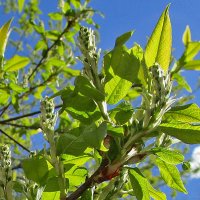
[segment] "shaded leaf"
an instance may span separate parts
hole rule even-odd
[[[129,175],[130,181],[136,197],[137,199],[138,200],[150,200],[150,196],[148,186],[148,182],[146,178],[142,175],[138,168],[134,168],[129,170]]]

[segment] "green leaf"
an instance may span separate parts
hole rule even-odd
[[[175,79],[180,86],[184,88],[189,92],[192,92],[192,90],[190,86],[185,79],[186,78],[177,73],[176,73],[174,74],[173,75],[173,79]]]
[[[191,32],[189,26],[186,26],[186,28],[183,34],[182,40],[185,46],[187,46],[188,43],[191,42]]]
[[[49,171],[48,169],[48,165],[45,159],[37,156],[37,157],[30,158],[22,160],[22,166],[25,174],[27,178],[34,181],[39,184],[43,185],[45,183],[48,176]],[[34,165],[34,170],[33,168]]]
[[[87,169],[83,168],[72,167],[72,168],[65,173],[65,179],[66,177],[69,181],[69,186],[79,186],[85,182],[86,177],[88,174],[88,173]]]
[[[107,126],[106,122],[103,122],[103,123],[98,126],[100,127],[96,127],[96,125],[94,123],[89,126],[86,127],[82,134],[86,144],[91,147],[93,147],[97,149],[100,149],[101,148],[101,144],[104,138],[107,133]]]
[[[78,76],[75,80],[75,86],[76,86],[75,90],[79,91],[82,95],[89,97],[97,101],[103,101],[105,97],[105,95],[100,91],[95,88],[86,77],[82,76]]]
[[[128,122],[131,117],[132,117],[133,113],[133,108],[130,104],[126,102],[123,102],[121,103],[115,108],[109,111],[109,115],[115,122],[116,123],[120,125],[122,125]]]
[[[150,196],[148,186],[148,182],[147,180],[142,174],[139,170],[138,168],[134,168],[129,170],[129,176],[131,183],[133,189],[136,197],[137,199],[138,200],[150,200]]]
[[[49,13],[48,16],[53,20],[58,20],[58,21],[62,20],[63,16],[62,13],[56,12],[52,12],[54,13]]]
[[[30,61],[28,57],[24,57],[17,55],[15,55],[15,56],[8,60],[4,66],[4,70],[7,71],[15,71],[25,67],[26,66],[30,63]]]
[[[150,196],[155,200],[167,200],[166,195],[164,193],[153,188],[151,184],[148,182],[148,188]]]
[[[7,43],[7,42],[10,32],[9,30],[12,20],[11,18],[9,21],[0,28],[0,39],[1,37],[0,44],[0,57],[4,57],[4,54]]]
[[[66,135],[61,135],[58,140],[57,145],[57,153],[58,155],[63,154],[68,154],[77,156],[82,155],[84,151],[87,147],[87,143],[86,145],[85,141],[82,136],[78,136],[78,137],[71,134],[64,134]]]
[[[23,9],[25,0],[18,0],[18,9],[19,13],[21,13]]]
[[[110,81],[106,83],[105,87],[106,99],[108,104],[115,104],[117,103],[124,98],[130,89],[132,85],[132,83],[131,82],[121,78],[118,76],[114,76]]]
[[[80,199],[81,200],[93,200],[93,195],[92,188],[90,188],[86,190],[82,195]]]
[[[56,191],[58,192],[43,192],[42,195],[42,200],[60,200],[60,191]]]
[[[175,164],[179,164],[183,162],[184,160],[184,156],[180,153],[174,150],[172,150],[164,148],[153,148],[151,151],[156,155],[162,160],[167,163],[177,165]]]
[[[200,70],[200,60],[190,60],[192,61],[188,61],[184,66],[184,69],[187,70]]]
[[[200,142],[200,126],[198,125],[200,121],[200,108],[195,104],[188,104],[190,105],[178,106],[173,108],[164,115],[163,120],[159,127],[159,130],[180,140],[184,142],[184,143],[195,144],[199,144]]]
[[[180,176],[180,174],[177,168],[173,165],[165,162],[158,158],[156,160],[156,165],[158,166],[161,176],[167,185],[172,188],[179,191],[184,193],[187,194],[187,190],[185,188]]]
[[[200,108],[195,104],[187,104],[189,105],[177,106],[172,108],[164,115],[163,120],[165,122],[188,122],[186,123],[200,122]]]
[[[172,38],[172,33],[171,24],[168,11],[169,9],[169,5],[168,5],[162,14],[151,36],[148,41],[145,52],[144,56],[147,67],[150,67],[154,65],[156,61],[158,63],[159,63],[165,72],[169,71],[168,70],[171,58]]]
[[[174,123],[176,122],[173,122],[169,123],[162,123],[159,127],[158,129],[163,132],[180,140],[185,143],[190,144],[200,144],[200,125],[196,126],[195,124],[191,123],[192,124],[185,122],[180,122]]]
[[[87,161],[91,159],[91,156],[87,155],[78,156],[78,157],[71,155],[63,154],[61,158],[62,158],[63,164],[73,164],[79,166],[80,166],[84,165]]]
[[[140,69],[140,60],[138,56],[138,53],[134,47],[130,49],[128,49],[124,46],[117,46],[110,52],[104,56],[104,67],[106,75],[106,82],[110,80],[111,78],[115,78],[116,75],[128,81],[136,83],[136,82],[140,82],[138,78],[138,74]]]
[[[127,42],[132,35],[133,35],[134,31],[129,31],[131,32],[127,32],[118,37],[117,38],[115,42],[115,48],[117,46],[121,46]]]

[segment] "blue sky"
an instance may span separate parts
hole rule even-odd
[[[114,46],[115,38],[123,33],[132,30],[136,30],[132,38],[128,44],[129,47],[135,42],[139,43],[144,48],[148,37],[151,33],[159,17],[167,4],[171,3],[170,10],[170,15],[173,31],[173,46],[174,50],[173,54],[176,58],[180,57],[183,51],[184,47],[182,43],[182,34],[185,29],[186,25],[190,26],[192,33],[192,40],[200,40],[200,0],[174,0],[170,1],[166,0],[91,0],[91,6],[95,9],[100,11],[106,16],[103,18],[98,15],[96,15],[94,19],[100,26],[100,40],[99,47],[103,50],[111,49]],[[176,198],[178,200],[199,200],[200,198],[200,179],[193,179],[189,180],[186,186],[190,195],[183,195],[180,192]],[[50,12],[56,11],[57,0],[41,0],[41,8],[45,13]],[[200,72],[193,72],[189,71],[184,73],[189,83],[194,87],[200,74]],[[169,200],[171,199],[169,195],[169,190],[167,187],[163,187],[164,191],[167,191],[168,197]],[[200,101],[196,97],[195,101],[200,105]],[[3,21],[5,22],[8,18],[5,16]],[[200,96],[200,91],[195,95]]]

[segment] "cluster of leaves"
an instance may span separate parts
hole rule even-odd
[[[192,42],[189,27],[187,27],[183,37],[185,48],[184,52],[180,59],[176,60],[171,56],[172,42],[171,25],[167,5],[150,37],[144,50],[136,43],[129,49],[125,44],[134,32],[127,32],[116,39],[114,48],[104,55],[100,74],[99,65],[100,51],[97,50],[94,31],[80,25],[81,20],[94,25],[91,17],[95,11],[88,6],[89,0],[83,2],[77,0],[59,1],[59,12],[49,13],[50,20],[48,27],[39,17],[38,0],[31,0],[26,4],[21,0],[16,4],[10,4],[14,1],[9,0],[9,4],[5,4],[7,10],[20,13],[19,27],[14,30],[19,32],[21,40],[10,43],[17,49],[11,59],[6,59],[4,54],[9,34],[10,20],[0,28],[0,55],[1,61],[0,75],[1,81],[0,85],[1,127],[0,132],[6,137],[1,137],[0,142],[12,145],[12,164],[13,176],[9,183],[9,192],[13,190],[14,199],[89,199],[113,199],[122,198],[126,199],[134,197],[139,200],[150,199],[166,199],[166,195],[159,190],[155,189],[158,185],[164,183],[174,190],[187,193],[181,178],[181,174],[176,166],[181,163],[184,170],[188,170],[188,163],[184,161],[183,152],[177,148],[179,144],[200,144],[200,108],[195,104],[183,104],[182,99],[175,101],[174,95],[184,88],[191,91],[190,87],[181,75],[181,70],[199,70],[199,60],[193,60],[200,49],[200,42]],[[48,146],[33,153],[25,146],[30,146],[30,137],[34,134],[41,132],[41,128]],[[83,65],[83,70],[75,70],[70,67],[76,63],[74,55],[77,43],[82,54],[79,58]],[[50,96],[44,100],[48,108],[41,108],[42,117],[32,118],[41,111],[32,112],[34,108],[38,108],[42,94]],[[55,119],[52,98],[56,98],[56,108],[60,108],[58,121],[54,131]],[[8,193],[5,181],[0,179],[1,186],[0,195],[5,198]],[[23,37],[35,37],[35,44],[27,45],[23,43]],[[155,164],[159,168],[160,175],[152,176]],[[28,56],[19,56],[18,52],[29,51]],[[136,104],[138,97],[142,98],[141,104]],[[29,159],[22,149],[30,153]],[[171,86],[173,80],[177,83],[176,87]],[[79,32],[78,41],[75,40],[75,35]],[[69,80],[75,77],[74,84]],[[2,173],[5,173],[5,169],[1,168]]]

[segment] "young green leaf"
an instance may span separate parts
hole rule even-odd
[[[144,56],[147,67],[150,67],[155,64],[155,62],[159,63],[165,72],[168,70],[171,58],[172,38],[172,33],[171,24],[168,11],[169,9],[169,5],[168,5],[162,14],[151,36],[148,41],[145,52]]]
[[[115,48],[117,46],[121,46],[127,42],[132,35],[133,35],[134,31],[129,31],[131,32],[127,32],[118,37],[117,38],[115,42]]]
[[[185,188],[180,176],[180,174],[177,168],[173,165],[165,162],[158,158],[156,160],[156,165],[158,166],[161,176],[167,185],[172,188],[179,191],[184,193],[187,194],[187,190]]]
[[[200,60],[190,60],[192,61],[188,61],[184,66],[184,69],[187,70],[200,70]]]
[[[153,188],[152,186],[148,181],[148,185],[147,183],[148,187],[149,193],[151,197],[155,200],[167,200],[166,195],[164,193]]]
[[[0,44],[0,57],[4,57],[4,54],[7,43],[7,42],[10,32],[9,30],[12,20],[11,18],[9,21],[0,28],[0,39],[1,37]]]
[[[174,165],[182,163],[184,160],[184,156],[180,153],[174,150],[172,150],[164,148],[155,148],[151,150],[154,154],[158,156],[159,158],[165,162],[170,164],[174,164]]]
[[[23,9],[25,1],[26,0],[18,0],[18,9],[19,13],[21,13]]]
[[[187,46],[190,41],[191,43],[191,32],[189,26],[187,25],[185,30],[183,34],[182,40],[185,46]]]
[[[150,196],[149,192],[148,183],[147,179],[143,176],[138,168],[134,168],[129,170],[129,176],[133,190],[134,190],[135,195],[137,199],[138,200],[150,200]]]
[[[9,72],[10,71],[16,71],[26,66],[30,63],[30,61],[28,57],[18,56],[20,55],[15,55],[15,56],[8,60],[4,66],[4,70]]]
[[[42,200],[51,200],[49,199],[54,200],[60,200],[60,191],[55,191],[57,192],[43,192],[42,195]]]

